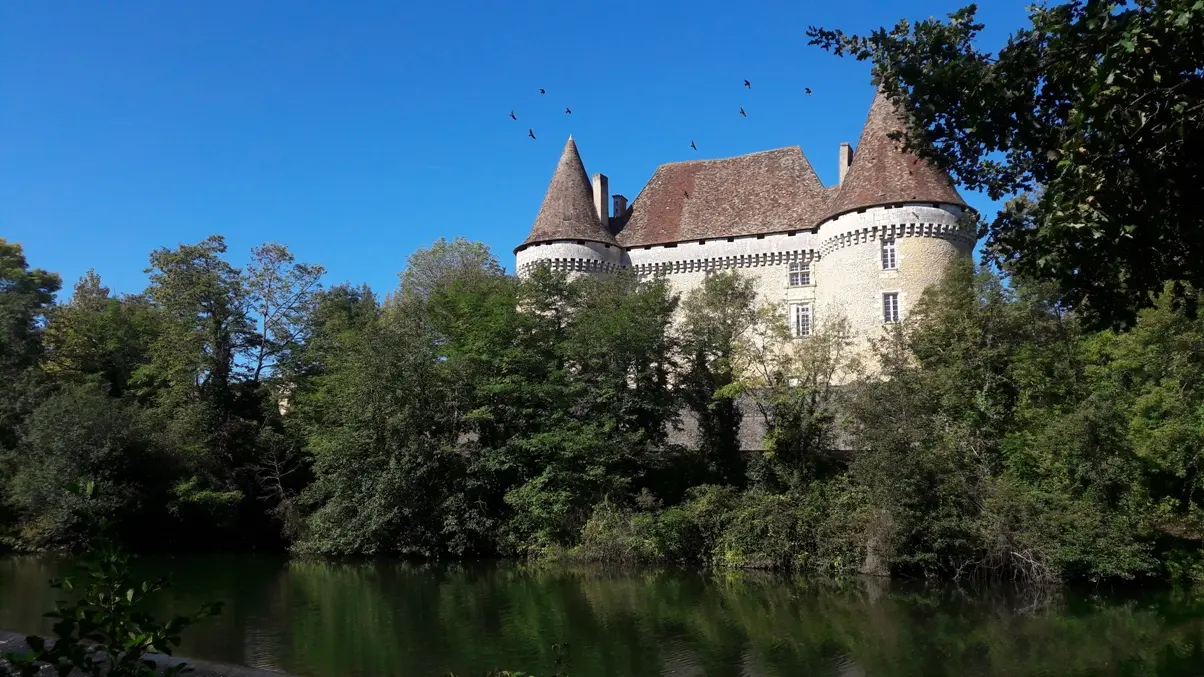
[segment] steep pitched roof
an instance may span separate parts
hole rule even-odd
[[[825,218],[862,208],[901,202],[937,202],[967,206],[946,174],[914,155],[903,151],[901,141],[894,141],[888,136],[892,131],[903,131],[905,122],[901,109],[879,89],[871,106],[850,166],[840,187],[839,192],[828,208]]]
[[[592,188],[574,141],[570,136],[565,146],[530,233],[518,249],[535,242],[576,239],[617,245],[614,236],[602,226],[594,207]]]
[[[723,159],[681,162],[660,166],[633,203],[617,240],[626,247],[767,233],[812,227],[827,203],[824,188],[799,147],[795,146]]]

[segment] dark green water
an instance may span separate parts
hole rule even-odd
[[[520,565],[422,566],[393,562],[345,564],[288,560],[264,555],[145,560],[142,566],[160,573],[170,571],[175,583],[158,610],[184,612],[209,599],[225,600],[225,612],[187,634],[182,655],[322,677],[438,675],[448,670],[471,675],[495,667],[545,672],[558,642],[569,642],[571,675],[792,675],[892,676],[973,675],[1204,675],[1204,593],[1158,591],[1118,594],[1098,590],[1054,593],[860,581],[836,584],[760,575],[707,576],[674,572],[623,573]],[[39,616],[56,598],[44,582],[61,571],[54,560],[21,557],[0,559],[0,629],[46,633],[49,625]]]

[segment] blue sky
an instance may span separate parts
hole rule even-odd
[[[806,46],[805,28],[812,24],[863,32],[900,19],[945,15],[964,1],[713,2],[361,2],[82,0],[0,3],[0,236],[23,243],[31,264],[61,273],[66,288],[91,267],[117,292],[140,292],[150,250],[225,234],[232,261],[241,266],[251,246],[270,240],[288,244],[300,260],[326,265],[328,282],[366,282],[379,292],[392,289],[409,253],[440,238],[461,235],[488,243],[508,270],[513,267],[512,249],[527,233],[567,135],[575,135],[588,171],[608,174],[611,190],[633,199],[658,164],[694,158],[719,157],[800,144],[825,183],[835,183],[838,143],[856,139],[873,94],[866,65]],[[990,0],[980,11],[992,47],[1024,22],[1024,1]],[[966,196],[981,211],[994,208],[984,198]]]

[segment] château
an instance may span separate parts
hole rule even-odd
[[[780,305],[795,336],[809,336],[827,312],[845,316],[856,336],[871,337],[903,318],[926,287],[938,281],[952,258],[970,255],[977,235],[960,218],[969,208],[945,173],[902,148],[902,142],[891,138],[905,123],[899,108],[879,90],[871,106],[856,148],[840,143],[838,185],[824,186],[798,145],[734,157],[661,164],[630,206],[623,195],[608,196],[608,178],[599,173],[589,179],[572,136],[567,141],[529,236],[515,249],[517,273],[522,276],[538,265],[573,274],[598,276],[629,268],[641,278],[662,276],[683,295],[716,271],[735,270],[755,280],[762,302]]]

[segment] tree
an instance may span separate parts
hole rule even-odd
[[[497,276],[505,273],[485,243],[469,241],[462,237],[456,237],[451,243],[442,237],[428,248],[418,250],[408,258],[404,271],[400,274],[401,282],[399,292],[400,298],[413,297],[424,299],[454,283],[465,283],[467,276]]]
[[[737,398],[724,391],[743,378],[747,367],[741,347],[757,320],[755,287],[750,279],[731,272],[705,278],[702,285],[687,295],[682,304],[682,321],[679,329],[682,366],[680,391],[685,405],[693,412],[699,431],[699,452],[706,460],[709,473],[721,484],[742,486],[746,480],[739,433],[743,417]]]
[[[238,378],[239,360],[257,345],[256,336],[249,314],[247,293],[239,271],[221,257],[227,250],[222,236],[212,236],[195,245],[182,245],[175,250],[157,249],[150,256],[148,297],[165,316],[164,330],[154,345],[153,354],[155,371],[169,384],[169,389],[181,400],[200,399],[223,405],[228,404],[231,386]]]
[[[905,145],[943,168],[969,190],[984,190],[994,200],[1016,195],[985,228],[987,251],[992,259],[1031,279],[1055,281],[1061,300],[1098,325],[1131,326],[1139,309],[1150,307],[1167,282],[1174,283],[1175,298],[1194,309],[1195,298],[1184,285],[1204,286],[1204,222],[1196,203],[1204,187],[1204,6],[1197,0],[1074,1],[1030,9],[1031,26],[1015,32],[998,52],[981,51],[975,44],[982,29],[973,4],[950,15],[948,21],[902,22],[864,37],[811,26],[811,44],[873,62],[873,72],[883,90],[906,108],[911,122]]]
[[[860,372],[860,363],[852,349],[853,340],[848,321],[833,308],[808,336],[794,337],[790,331],[782,307],[762,305],[756,309],[755,319],[738,346],[743,367],[739,378],[721,392],[748,397],[763,420],[765,429],[763,466],[755,471],[759,483],[774,490],[798,490],[825,473],[832,463],[835,444],[838,381],[851,379]]]
[[[10,448],[16,443],[18,426],[22,418],[36,405],[39,376],[33,368],[41,356],[41,330],[46,314],[53,305],[54,295],[62,285],[58,275],[39,269],[30,269],[20,245],[0,238],[0,381],[3,385],[0,389],[0,449]]]
[[[211,538],[223,533],[253,539],[252,529],[237,529],[240,513],[259,492],[255,474],[259,456],[256,443],[265,411],[264,395],[257,387],[244,387],[251,372],[247,365],[259,341],[248,308],[248,294],[240,272],[223,258],[227,248],[222,237],[213,235],[197,244],[157,250],[150,255],[149,284],[146,294],[162,317],[161,329],[151,346],[151,361],[144,379],[153,382],[156,407],[146,412],[151,428],[158,430],[158,443],[179,458],[183,473],[174,488],[168,512],[197,530],[212,529]]]
[[[76,382],[95,382],[103,384],[110,395],[120,397],[125,393],[138,369],[150,363],[150,347],[156,335],[158,317],[146,298],[139,296],[113,297],[94,271],[90,271],[76,283],[71,300],[66,304],[58,306],[50,313],[44,336],[46,351],[42,366],[53,378]]]
[[[252,261],[245,271],[245,283],[250,307],[257,317],[257,335],[250,381],[258,383],[265,368],[271,368],[282,355],[300,346],[305,341],[306,319],[311,310],[314,295],[320,288],[319,281],[325,270],[322,266],[295,262],[295,258],[286,246],[275,243],[268,243],[252,249]]]
[[[162,501],[165,479],[154,475],[162,470],[151,456],[143,430],[130,406],[110,396],[100,384],[72,385],[47,399],[27,418],[19,450],[3,459],[13,470],[8,486],[9,498],[20,519],[19,542],[26,548],[60,547],[75,548],[86,546],[96,520],[105,519],[119,529],[115,536],[126,536],[162,524],[153,515],[156,500]],[[64,487],[91,482],[100,490],[97,499],[87,501]]]
[[[339,336],[340,349],[331,358],[317,388],[326,407],[324,425],[310,435],[305,446],[313,458],[315,481],[307,490],[303,500],[316,507],[308,519],[308,536],[299,546],[304,550],[334,554],[407,554],[434,557],[445,552],[443,501],[459,489],[463,462],[454,451],[456,436],[444,385],[436,374],[438,364],[433,337],[422,315],[393,310],[357,331]]]

